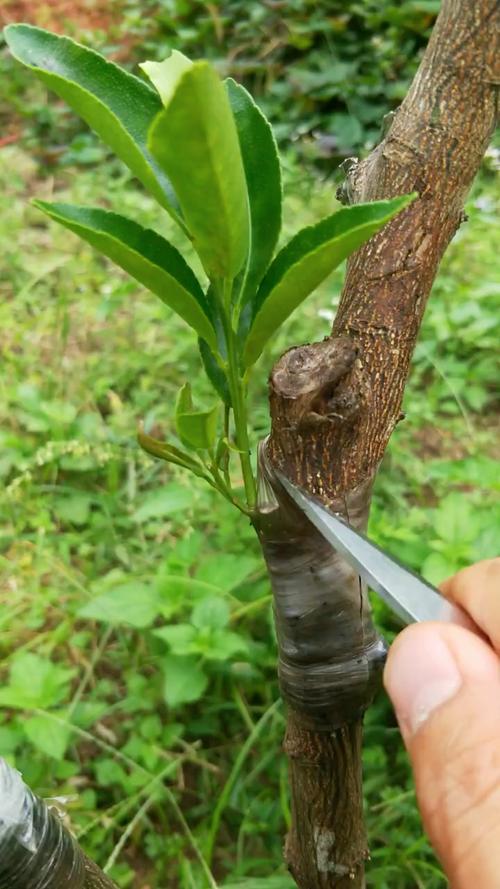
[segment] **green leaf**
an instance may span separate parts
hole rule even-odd
[[[66,726],[52,719],[50,715],[40,714],[31,717],[23,721],[23,728],[25,733],[28,738],[36,748],[46,755],[59,761],[63,760],[67,749],[71,734],[71,730]]]
[[[477,537],[480,528],[478,515],[472,508],[470,503],[463,494],[457,492],[450,494],[441,501],[433,516],[433,531],[444,541],[450,544],[461,544],[472,541]]]
[[[199,337],[198,343],[201,357],[204,368],[208,378],[213,387],[218,394],[225,405],[231,406],[231,399],[227,377],[223,370],[216,359],[212,350],[206,341]]]
[[[86,619],[95,620],[115,626],[126,624],[139,629],[151,626],[160,612],[159,596],[154,589],[142,583],[129,582],[110,589],[86,603],[78,612],[78,616]]]
[[[127,788],[127,775],[123,767],[114,759],[101,756],[97,758],[94,764],[95,779],[99,787],[108,787],[115,784],[123,788]]]
[[[145,433],[140,426],[138,433],[138,442],[143,449],[148,453],[153,456],[188,469],[196,475],[203,478],[207,478],[203,464],[195,457],[168,443],[153,438]]]
[[[164,689],[165,700],[170,707],[174,708],[183,704],[198,701],[203,695],[208,683],[208,679],[196,659],[188,657],[180,657],[172,655],[165,658],[163,662],[165,678]]]
[[[216,438],[218,413],[219,409],[217,404],[210,411],[195,411],[192,403],[190,383],[186,383],[179,392],[177,399],[175,421],[178,436],[185,446],[197,449],[207,449],[214,446]]]
[[[193,578],[189,576],[173,575],[162,575],[157,582],[157,588],[161,603],[160,607],[162,616],[169,618],[183,610],[187,604],[207,596],[218,596],[223,595],[223,591],[216,586]]]
[[[177,395],[176,402],[176,413],[185,413],[193,411],[194,407],[192,397],[192,392],[190,383],[186,382],[180,389]]]
[[[247,643],[237,634],[233,632],[225,630],[214,630],[210,639],[210,650],[205,653],[206,658],[209,660],[223,661],[228,660],[237,654],[241,654],[248,651]]]
[[[78,525],[85,525],[89,517],[93,497],[83,493],[76,493],[68,496],[59,497],[54,500],[53,507],[55,514],[60,521],[72,523]]]
[[[207,412],[185,413],[178,413],[176,416],[176,426],[178,434],[182,442],[187,446],[196,449],[208,449],[214,446],[216,438],[218,411],[217,404],[212,410]]]
[[[244,349],[244,364],[248,367],[257,360],[265,344],[292,312],[334,269],[339,263],[363,244],[396,214],[413,200],[416,195],[408,195],[389,200],[355,205],[342,209],[313,226],[301,230],[279,253],[271,265],[260,287],[253,307],[251,324]]]
[[[262,562],[259,557],[248,553],[237,553],[220,552],[213,555],[207,554],[199,563],[196,569],[196,579],[201,581],[205,580],[225,591],[230,592],[236,588],[253,573],[262,568]]]
[[[231,397],[226,373],[220,365],[216,356],[207,342],[200,338],[198,343],[203,365],[208,378],[225,405],[231,406]],[[219,356],[227,363],[227,345],[221,315],[221,307],[218,302],[215,286],[211,283],[206,294],[206,299],[211,316],[212,324],[216,332]]]
[[[421,567],[421,573],[429,582],[436,584],[440,583],[452,574],[457,570],[457,565],[451,562],[444,556],[439,553],[431,553],[424,561]]]
[[[160,95],[163,105],[167,106],[172,98],[178,83],[183,74],[192,67],[193,63],[189,58],[177,50],[172,50],[171,55],[161,62],[146,61],[139,66],[151,81]]]
[[[74,670],[65,668],[47,659],[30,652],[15,656],[10,669],[9,683],[0,690],[0,706],[22,709],[48,708],[58,704],[69,694],[69,680],[74,676]]]
[[[193,239],[193,243],[209,277],[216,279],[234,279],[248,256],[249,229],[248,196],[238,136],[225,88],[215,71],[207,62],[197,62],[183,74],[167,107],[159,113],[151,128],[148,142],[151,152],[171,180]]]
[[[166,210],[178,221],[171,185],[147,147],[147,135],[150,125],[162,107],[159,95],[144,82],[98,54],[66,37],[57,36],[43,29],[24,24],[13,24],[4,28],[5,39],[14,57],[33,71],[42,82],[70,105],[130,169]]]
[[[169,518],[176,514],[183,514],[193,506],[193,491],[187,486],[174,483],[171,483],[154,490],[143,496],[141,504],[133,514],[133,520],[140,523],[153,519],[160,519]]]
[[[228,625],[230,618],[230,609],[226,600],[219,598],[212,597],[204,599],[196,605],[192,613],[192,622],[194,627],[201,629],[208,627],[214,629],[222,629]]]
[[[155,231],[144,228],[135,222],[118,214],[96,208],[88,208],[65,204],[51,203],[37,200],[33,203],[50,217],[78,235],[117,264],[143,285],[157,295],[185,321],[214,347],[216,347],[215,332],[211,324],[203,291],[191,269],[177,250]]]
[[[225,83],[238,134],[248,191],[250,218],[250,251],[240,300],[243,305],[255,292],[267,269],[275,250],[281,227],[282,188],[280,164],[276,142],[270,124],[245,88],[235,82],[232,78],[228,78]]]
[[[174,654],[179,655],[189,655],[193,653],[193,644],[196,638],[196,632],[195,628],[187,624],[176,624],[162,627],[154,631],[154,635],[167,643]]]

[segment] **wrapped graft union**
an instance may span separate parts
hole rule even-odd
[[[371,702],[379,683],[386,647],[373,625],[366,587],[357,574],[331,547],[287,495],[273,471],[264,442],[259,451],[259,492],[258,531],[271,580],[279,654],[279,679],[283,697],[290,707],[306,716],[311,729],[331,731],[358,718]],[[353,527],[362,530],[366,528],[372,479],[337,502],[328,502],[331,508],[345,516]]]
[[[21,775],[0,758],[0,889],[74,889],[112,889],[116,886],[92,863],[88,860],[60,819],[44,802],[33,794],[23,781]]]

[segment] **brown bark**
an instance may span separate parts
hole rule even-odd
[[[282,469],[288,477],[327,502],[348,500],[354,488],[373,479],[398,418],[409,366],[425,305],[442,255],[463,219],[463,203],[494,128],[497,110],[498,62],[497,32],[499,3],[492,0],[445,0],[423,59],[406,99],[394,116],[388,134],[367,159],[350,167],[347,192],[355,203],[416,191],[420,197],[351,258],[338,313],[329,340],[289,351],[277,364],[269,380],[272,429],[267,451],[271,464]],[[312,726],[310,715],[295,707],[289,711],[285,748],[290,758],[293,827],[287,840],[286,859],[300,889],[355,889],[364,885],[364,861],[367,847],[363,823],[360,758],[362,725],[359,717],[346,718],[346,724],[326,732],[324,724]],[[266,552],[266,529],[260,534]],[[372,691],[367,684],[366,707]]]
[[[100,870],[96,864],[84,856],[85,883],[84,884],[83,889],[117,889],[116,884]]]

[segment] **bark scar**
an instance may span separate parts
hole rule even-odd
[[[347,421],[356,415],[360,407],[359,388],[353,384],[353,379],[361,372],[361,363],[358,358],[358,349],[350,337],[341,336],[334,338],[327,338],[321,342],[309,344],[291,349],[284,354],[274,369],[271,378],[271,386],[287,403],[288,430],[299,431],[338,420]]]

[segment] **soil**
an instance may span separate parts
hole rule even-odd
[[[120,19],[120,3],[116,0],[100,3],[96,0],[81,0],[77,2],[73,0],[43,0],[43,2],[33,2],[33,0],[4,0],[0,6],[0,27],[12,22],[26,22],[55,31],[63,33],[87,30],[97,30],[108,31]]]
[[[0,29],[11,23],[26,22],[70,37],[87,45],[92,45],[99,50],[102,43],[115,45],[113,49],[106,51],[105,56],[120,64],[126,63],[130,56],[137,38],[134,34],[127,33],[123,20],[123,0],[47,0],[0,0]],[[23,135],[23,123],[14,112],[6,122],[1,121],[0,149],[21,140]],[[50,156],[43,157],[43,162],[47,164],[57,160],[57,151],[54,159]],[[98,40],[94,40],[94,35],[98,35]]]

